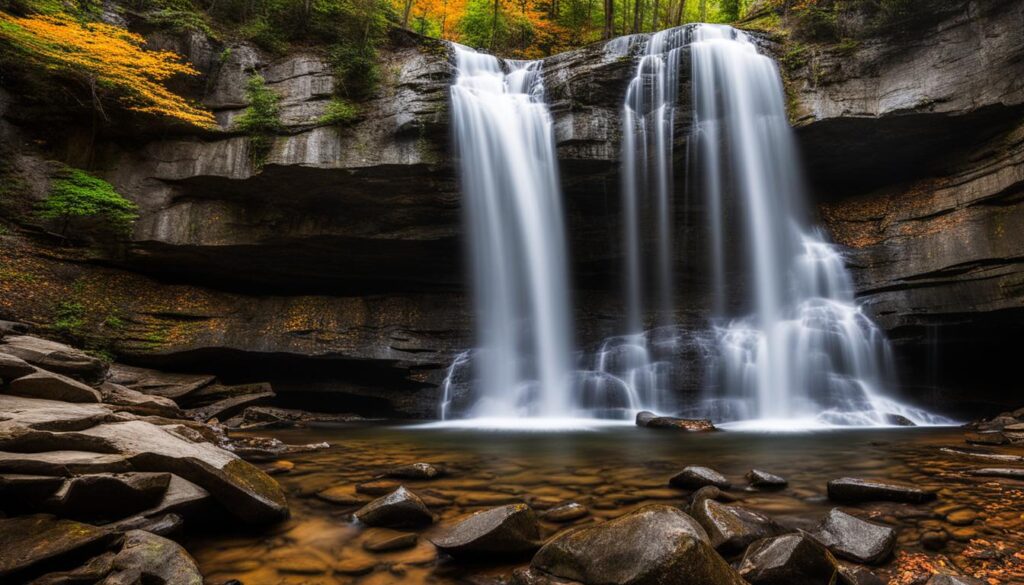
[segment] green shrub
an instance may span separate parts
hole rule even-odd
[[[832,42],[838,39],[837,16],[832,10],[815,6],[811,6],[797,13],[795,28],[795,32],[800,38],[811,41],[826,42]]]
[[[85,308],[81,303],[74,301],[60,301],[55,308],[53,327],[58,331],[70,334],[75,334],[85,323]]]
[[[320,124],[335,125],[345,125],[350,123],[355,120],[359,112],[358,108],[348,100],[336,97],[329,102],[323,115],[319,120]]]
[[[261,75],[255,74],[248,78],[246,85],[245,92],[249,105],[246,109],[235,121],[235,128],[250,135],[250,155],[256,167],[261,167],[270,151],[273,141],[274,135],[281,130],[279,96],[272,90],[266,86],[265,80]]]
[[[64,236],[70,226],[77,224],[83,228],[93,229],[114,236],[124,236],[130,231],[132,224],[137,218],[137,206],[117,192],[111,184],[80,169],[66,167],[61,170],[52,184],[48,196],[38,205],[37,216],[41,219],[62,221],[61,232]]]

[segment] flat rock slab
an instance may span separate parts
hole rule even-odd
[[[188,417],[201,421],[207,421],[214,418],[222,420],[229,418],[243,411],[246,407],[264,402],[275,396],[273,391],[251,394],[246,394],[223,399],[204,406],[185,411]]]
[[[101,383],[106,376],[108,367],[103,361],[65,344],[26,335],[6,336],[0,342],[0,352],[17,357],[39,368],[91,383]]]
[[[19,514],[34,511],[38,511],[43,502],[49,498],[64,486],[65,480],[59,477],[17,474],[0,475],[0,510],[12,514]]]
[[[26,428],[45,431],[68,431],[83,430],[102,423],[123,420],[106,405],[87,403],[72,403],[0,394],[0,410],[5,420],[0,420],[0,432],[17,428]]]
[[[823,545],[804,533],[795,533],[760,540],[752,544],[745,553],[739,567],[739,574],[752,585],[768,585],[827,584],[837,582],[838,566],[836,559]]]
[[[35,367],[16,356],[0,353],[0,380],[10,380],[30,374],[37,370]]]
[[[65,376],[54,373],[37,370],[31,374],[14,379],[8,385],[7,392],[17,396],[75,403],[101,403],[101,396],[100,392],[87,385]]]
[[[650,505],[610,521],[565,532],[544,545],[532,559],[531,569],[556,578],[587,584],[656,585],[741,585],[745,583],[736,572],[711,546],[704,531],[697,522],[678,509],[663,505]]]
[[[107,382],[98,387],[103,403],[121,407],[113,410],[122,410],[142,415],[151,415],[169,418],[184,418],[184,414],[175,402],[168,398],[152,395],[148,395],[120,385]]]
[[[714,470],[706,467],[698,466],[688,466],[669,480],[670,485],[683,489],[696,490],[706,486],[714,486],[720,489],[728,489],[731,484],[725,476]]]
[[[897,535],[895,530],[887,526],[863,520],[838,509],[833,509],[813,532],[813,536],[838,557],[864,564],[880,564],[891,556],[897,540]]]
[[[422,500],[412,492],[403,487],[398,487],[395,491],[385,496],[372,501],[354,513],[354,517],[365,524],[372,526],[395,527],[407,527],[427,525],[433,522],[433,516]]]
[[[841,478],[829,481],[827,485],[828,497],[835,501],[851,503],[874,501],[888,501],[920,504],[936,499],[936,493],[908,485],[883,481],[855,478]]]
[[[214,382],[215,377],[211,375],[186,374],[170,373],[118,364],[113,364],[110,369],[109,381],[136,390],[145,394],[160,396],[177,400],[185,397]]]
[[[257,468],[234,455],[209,443],[201,442],[194,431],[182,425],[157,426],[143,421],[128,421],[102,425],[85,430],[79,434],[105,439],[120,453],[129,459],[131,467],[137,471],[170,471],[206,489],[229,511],[242,520],[253,523],[277,522],[288,517],[288,508],[286,498],[279,484]]]
[[[0,578],[14,580],[15,575],[49,566],[70,555],[83,555],[100,552],[117,539],[119,535],[108,530],[68,520],[63,520],[47,515],[31,515],[0,520]]]
[[[436,547],[455,557],[502,556],[521,556],[537,550],[540,546],[540,531],[538,522],[531,508],[525,504],[520,503],[493,508],[452,520],[440,526],[427,537]]]

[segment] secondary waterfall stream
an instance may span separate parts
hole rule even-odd
[[[601,342],[592,355],[574,355],[566,242],[551,117],[544,101],[541,61],[504,61],[456,45],[457,80],[451,87],[453,125],[459,157],[473,279],[478,346],[455,359],[445,382],[441,418],[554,419],[558,417],[630,418],[639,409],[712,418],[715,422],[754,421],[755,426],[930,424],[950,422],[884,397],[893,380],[891,351],[883,334],[857,306],[841,254],[809,225],[799,162],[777,66],[745,34],[725,25],[693,25],[612,41],[606,49],[615,59],[632,54],[636,40],[644,39],[622,112],[622,231],[624,331]],[[712,305],[696,327],[673,324],[677,301],[687,292],[674,289],[673,274],[680,262],[673,241],[678,235],[676,197],[688,188],[706,216],[696,222],[706,229],[708,257],[685,265],[710,271]],[[692,115],[686,186],[674,185],[678,115]],[[692,112],[678,113],[681,59],[689,54]],[[685,397],[678,391],[680,377],[702,371],[700,392]],[[684,353],[698,364],[679,364]]]

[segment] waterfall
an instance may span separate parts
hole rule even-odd
[[[860,425],[890,424],[903,416],[917,424],[944,422],[926,413],[883,398],[892,377],[892,356],[887,339],[855,303],[852,285],[840,254],[819,233],[806,225],[805,189],[802,182],[794,136],[788,122],[781,79],[774,61],[760,53],[747,35],[728,26],[700,25],[693,28],[690,46],[694,111],[695,176],[706,203],[716,328],[719,347],[716,383],[707,389],[703,412],[717,419],[781,420],[786,425],[799,418],[825,424]],[[747,290],[746,298],[732,299],[735,290]],[[734,314],[736,305],[750,314]]]
[[[572,379],[572,340],[567,256],[551,118],[544,100],[540,61],[505,61],[455,45],[457,77],[451,88],[452,120],[459,159],[476,318],[477,350],[456,360],[450,371],[441,412],[443,417],[550,417],[567,416],[571,405]],[[472,363],[474,375],[464,408],[454,408],[457,402],[450,379],[462,365]]]

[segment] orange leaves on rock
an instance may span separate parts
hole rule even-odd
[[[30,59],[50,70],[85,80],[99,90],[112,90],[118,94],[118,99],[127,109],[167,117],[198,127],[212,127],[216,124],[211,113],[169,90],[164,83],[176,75],[198,75],[196,71],[173,52],[145,50],[143,38],[117,27],[101,23],[81,23],[63,16],[32,16],[23,18],[0,12],[0,38],[18,48]]]

